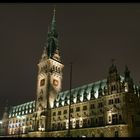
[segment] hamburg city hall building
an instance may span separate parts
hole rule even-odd
[[[58,41],[58,33],[56,27],[55,10],[52,18],[51,27],[48,31],[47,42],[45,46],[40,60],[39,61],[38,66],[37,85],[36,98],[35,100],[18,105],[10,107],[6,106],[3,115],[0,125],[0,135],[4,137],[8,136],[9,137],[73,137],[129,137],[140,136],[140,86],[136,85],[131,77],[130,72],[127,66],[125,66],[124,73],[121,75],[118,73],[116,65],[112,63],[108,70],[106,79],[91,83],[72,89],[64,91],[61,90],[62,84],[63,74],[63,70],[64,66],[61,59]]]

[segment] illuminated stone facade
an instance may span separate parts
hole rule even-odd
[[[15,137],[19,136],[26,137],[67,137],[69,125],[69,114],[70,116],[70,135],[74,137],[123,137],[138,136],[140,128],[140,107],[139,109],[140,101],[140,87],[135,85],[130,75],[130,71],[128,70],[127,66],[125,67],[124,76],[122,76],[118,73],[116,65],[114,63],[110,66],[107,78],[103,80],[85,85],[69,90],[61,92],[62,84],[62,73],[64,65],[62,64],[58,45],[58,34],[56,30],[55,11],[54,13],[51,28],[48,32],[48,39],[41,58],[38,65],[37,87],[36,100],[29,102],[9,108],[9,111],[6,107],[3,117],[2,122],[2,135]],[[70,114],[69,111],[69,106],[70,108]]]

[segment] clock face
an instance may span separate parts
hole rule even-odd
[[[58,80],[54,79],[53,81],[53,85],[56,86],[58,86],[58,82],[59,84]]]
[[[40,82],[40,86],[43,86],[45,83],[45,79],[42,79]]]

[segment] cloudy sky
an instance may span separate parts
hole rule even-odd
[[[127,4],[99,4],[95,3],[91,4],[43,4],[36,3],[38,4],[0,4],[0,104],[1,102],[0,110],[8,99],[9,105],[18,105],[35,99],[36,97],[37,74],[38,70],[37,65],[42,53],[44,44],[47,38],[47,31],[52,19],[54,5],[56,9],[56,16],[57,28],[59,35],[59,44],[61,52],[62,60],[65,66],[64,68],[63,81],[63,90],[69,89],[69,71],[70,67],[69,63],[73,61],[73,73],[72,88],[107,78],[108,73],[108,69],[111,64],[111,59],[114,58],[119,72],[122,76],[123,74],[125,65],[127,64],[133,78],[135,82],[139,83],[140,81],[140,39],[140,3],[134,4],[131,3]]]

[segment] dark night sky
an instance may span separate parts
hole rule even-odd
[[[56,15],[57,29],[59,33],[59,44],[64,65],[63,90],[69,89],[69,70],[70,68],[69,63],[73,60],[73,81],[72,86],[75,87],[93,82],[106,78],[108,74],[108,69],[111,64],[111,59],[114,58],[120,74],[123,74],[125,64],[127,64],[133,78],[138,84],[140,80],[139,72],[140,70],[139,64],[140,56],[140,4],[100,4],[94,3],[92,4],[55,4],[56,10]],[[50,26],[53,12],[54,4],[41,4],[0,4],[0,97],[1,109],[4,105],[7,98],[10,105],[18,105],[35,99],[36,95],[37,73],[37,66],[43,50],[43,46],[47,37],[48,26]]]

